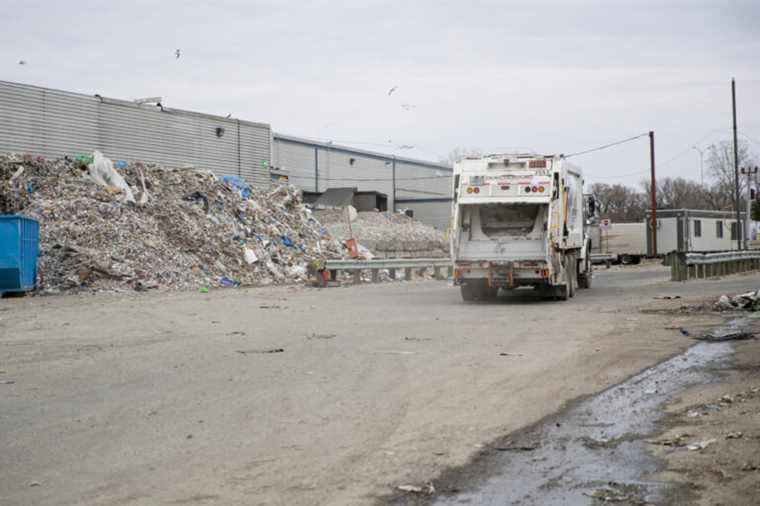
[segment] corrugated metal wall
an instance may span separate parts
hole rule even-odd
[[[399,200],[397,204],[399,210],[410,209],[414,212],[413,215],[414,219],[430,225],[442,231],[447,229],[449,225],[451,217],[451,202],[415,200]]]
[[[353,149],[343,146],[332,146],[309,140],[275,133],[273,137],[273,166],[288,174],[291,182],[303,190],[322,192],[329,188],[346,187],[355,187],[363,191],[378,191],[388,195],[388,208],[393,210],[393,156]],[[400,207],[415,209],[415,218],[441,229],[447,228],[450,211],[451,183],[451,169],[443,165],[401,158],[395,160],[396,172],[396,194]],[[317,160],[315,166],[315,150]]]
[[[422,166],[407,162],[397,161],[396,165],[397,177],[396,189],[397,199],[419,199],[442,198],[450,198],[452,192],[451,188],[452,182],[450,175],[452,171],[439,168],[433,168]]]
[[[175,167],[191,166],[212,171],[219,175],[240,175],[253,184],[268,185],[270,181],[269,168],[271,153],[271,129],[269,125],[167,108],[163,111],[154,106],[139,106],[131,102],[72,93],[0,81],[0,151],[21,152],[54,158],[91,152],[96,149],[113,159],[147,161]],[[224,129],[223,135],[218,137],[215,130],[220,127]]]

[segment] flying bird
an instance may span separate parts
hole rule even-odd
[[[396,90],[397,90],[398,86],[394,86],[387,92],[388,96],[392,95]]]
[[[23,60],[19,60],[18,63],[20,65],[26,65],[27,63],[27,61],[26,61],[22,59]]]
[[[415,106],[417,105],[409,104],[402,104],[401,106],[404,110],[409,111],[417,107]]]
[[[226,115],[226,119],[232,118],[231,117],[231,113],[230,113]]]
[[[174,55],[175,53],[175,59],[179,59],[181,55],[181,51],[180,49],[176,49]]]

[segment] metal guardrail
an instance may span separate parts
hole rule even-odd
[[[367,269],[391,269],[412,268],[435,267],[447,267],[452,265],[451,259],[447,258],[433,258],[429,259],[411,258],[407,259],[401,258],[384,259],[363,260],[354,259],[338,260],[326,260],[326,268],[329,270],[344,270]]]
[[[710,253],[701,254],[699,253],[688,253],[685,255],[687,265],[701,265],[722,262],[726,262],[753,259],[760,259],[760,251],[726,251],[728,252]]]
[[[690,279],[700,279],[756,270],[760,270],[760,251],[735,251],[708,253],[676,253],[672,255],[670,260],[672,281],[686,281]]]
[[[348,259],[344,260],[326,260],[325,265],[325,270],[333,272],[332,279],[336,279],[338,271],[346,271],[353,272],[355,284],[362,283],[361,271],[370,270],[373,282],[379,281],[379,270],[388,270],[391,278],[395,280],[397,269],[405,269],[405,279],[411,279],[415,270],[419,271],[423,270],[432,269],[436,279],[444,279],[442,269],[447,269],[447,274],[450,278],[453,273],[452,261],[448,258],[400,258],[386,259],[381,258],[369,260]]]

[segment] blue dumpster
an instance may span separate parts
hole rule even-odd
[[[36,220],[18,215],[0,215],[0,294],[7,292],[20,292],[32,290],[35,286],[37,273],[37,263],[39,248],[39,225]]]

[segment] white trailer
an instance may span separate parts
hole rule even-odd
[[[663,255],[673,252],[714,252],[738,249],[736,216],[734,212],[685,209],[657,210],[657,255]],[[596,225],[589,230],[592,262],[603,263],[638,263],[642,257],[650,257],[654,255],[651,232],[651,212],[647,211],[645,221],[633,223],[611,223],[606,231]],[[757,223],[753,221],[749,224],[752,231],[756,229]]]
[[[662,255],[673,251],[684,252],[699,252],[722,251],[738,249],[736,217],[735,212],[685,209],[657,210],[657,254]],[[645,232],[645,240],[647,254],[651,256],[653,252],[650,229],[651,215],[648,210],[645,222],[640,225]],[[744,212],[741,220],[745,219]]]
[[[611,263],[638,264],[642,258],[647,255],[646,228],[643,222],[619,223],[611,222],[608,226],[595,225],[589,228],[589,233],[591,244],[591,263]]]
[[[583,195],[583,179],[581,170],[568,164],[562,157],[527,154],[511,154],[462,159],[454,165],[453,221],[451,235],[451,246],[455,283],[461,286],[463,300],[494,298],[500,288],[511,289],[526,286],[534,287],[543,293],[564,300],[574,295],[577,288],[588,288],[592,277],[586,230],[586,201]]]

